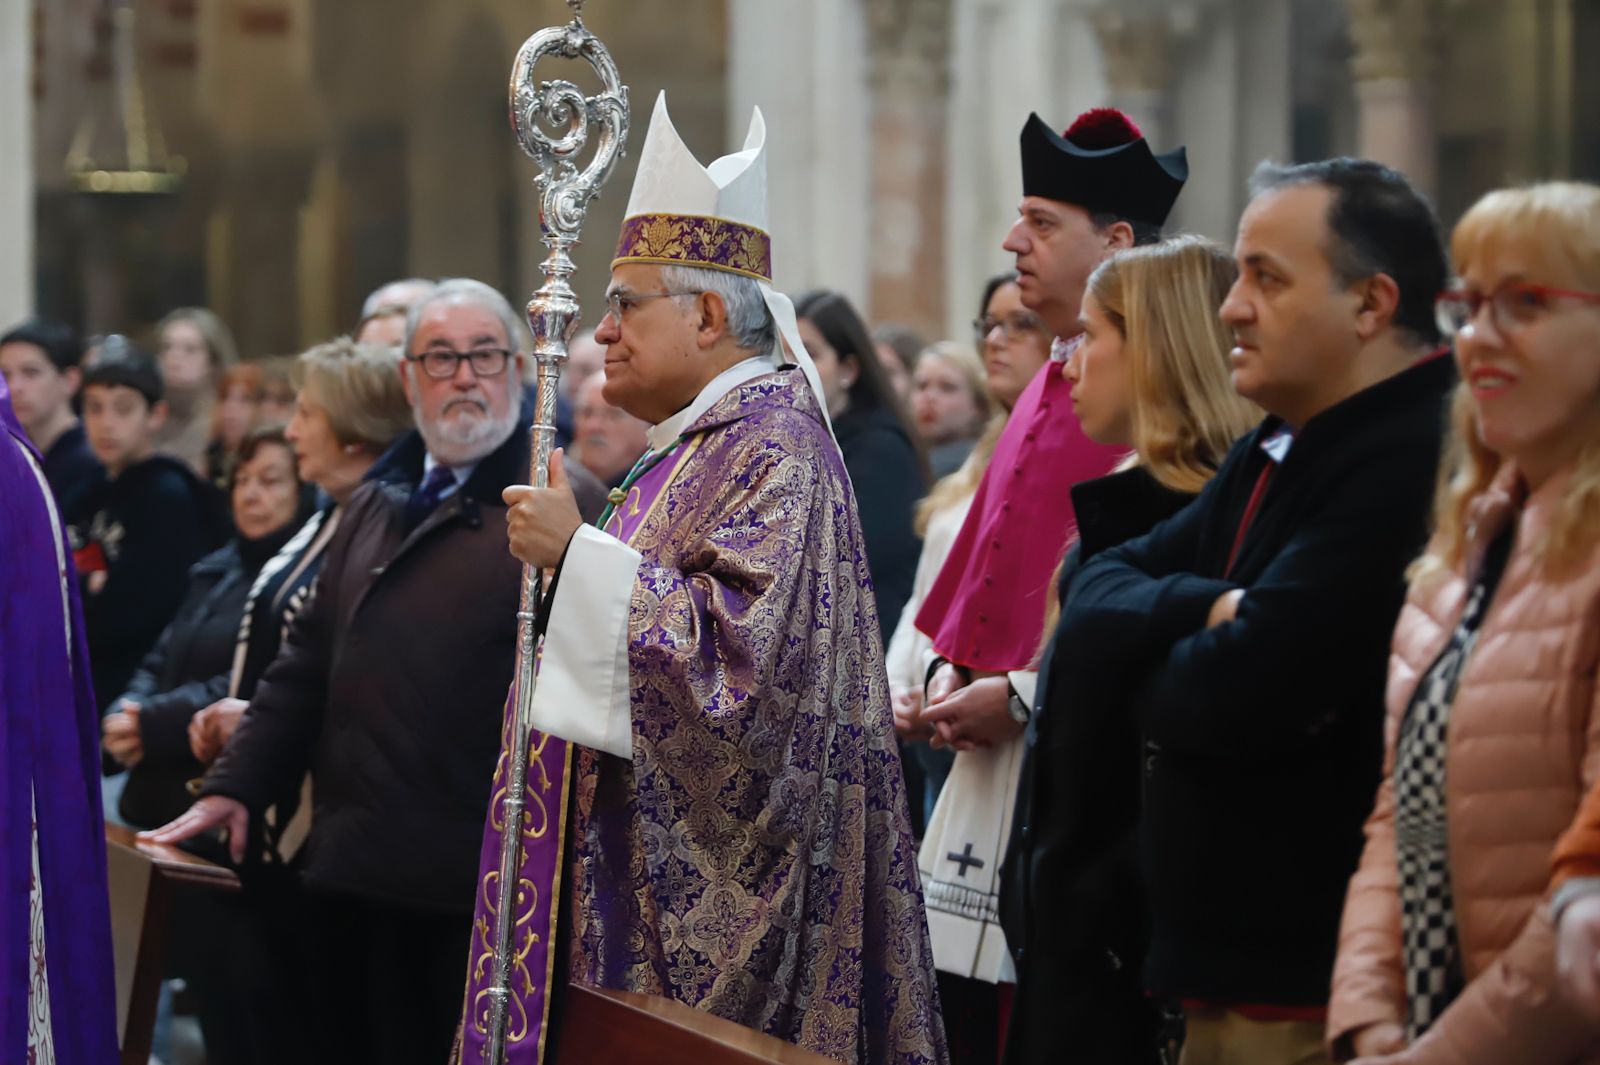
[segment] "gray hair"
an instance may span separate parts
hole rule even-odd
[[[433,304],[446,301],[472,303],[491,311],[502,322],[508,343],[514,352],[527,352],[531,347],[531,333],[526,323],[500,292],[485,283],[469,278],[450,278],[440,281],[432,292],[412,304],[407,314],[404,348],[404,354],[411,355],[411,346],[422,315]]]
[[[413,277],[386,282],[367,296],[362,308],[360,318],[365,320],[392,308],[403,312],[436,289],[436,282],[425,278]]]
[[[486,406],[484,418],[462,425],[431,421],[423,416],[421,392],[415,389],[412,394],[412,408],[417,427],[429,454],[444,465],[461,465],[479,461],[500,447],[515,430],[520,417],[523,391],[519,362],[514,354],[506,370],[507,408],[503,416],[497,418]],[[502,294],[487,284],[469,278],[452,278],[441,281],[433,292],[412,305],[408,313],[403,355],[409,359],[421,318],[428,308],[440,302],[473,304],[491,312],[499,319],[513,351],[525,353],[531,346],[531,332]]]
[[[778,343],[776,326],[758,282],[752,278],[731,272],[700,267],[663,265],[659,276],[668,290],[716,293],[726,306],[728,333],[739,347],[759,355],[772,352]]]

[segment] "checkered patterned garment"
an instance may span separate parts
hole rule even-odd
[[[1461,671],[1470,654],[1508,554],[1509,537],[1502,537],[1492,546],[1448,644],[1417,687],[1400,728],[1395,769],[1397,857],[1402,908],[1403,958],[1409,1007],[1408,1028],[1412,1041],[1419,1037],[1457,996],[1464,985],[1449,867],[1446,809],[1447,729]]]

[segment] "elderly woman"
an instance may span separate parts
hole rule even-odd
[[[300,477],[320,490],[326,501],[284,549],[264,567],[251,588],[234,652],[227,698],[201,712],[191,727],[190,736],[195,755],[208,764],[230,737],[262,673],[276,655],[283,631],[308,599],[326,547],[338,525],[343,508],[377,458],[413,424],[411,409],[401,390],[397,358],[386,345],[360,345],[342,338],[312,348],[298,358],[293,374],[298,392],[295,410],[285,434],[292,448]]]
[[[227,649],[230,664],[220,690],[228,695],[202,710],[189,722],[188,745],[196,762],[209,765],[230,737],[292,619],[305,606],[344,507],[378,457],[412,425],[411,409],[401,389],[397,356],[389,346],[359,345],[342,338],[311,348],[297,359],[293,373],[300,393],[285,436],[301,479],[322,493],[322,505],[277,554],[260,567],[243,598],[243,618],[236,611]],[[296,789],[281,796],[258,833],[252,833],[242,875],[246,890],[238,896],[194,900],[189,904],[191,925],[206,931],[200,943],[192,943],[188,974],[199,1004],[208,1061],[218,1065],[259,1065],[301,1059],[305,1049],[289,1019],[301,1014],[303,1004],[297,998],[305,961],[297,952],[303,919],[286,864],[310,822],[308,810],[296,818],[301,793]]]
[[[1440,326],[1454,338],[1462,380],[1454,405],[1454,461],[1438,496],[1435,537],[1412,571],[1410,592],[1395,632],[1389,682],[1386,770],[1346,902],[1327,1033],[1336,1055],[1390,1063],[1559,1063],[1600,1061],[1600,1030],[1557,990],[1555,937],[1545,900],[1551,851],[1600,774],[1600,715],[1596,701],[1596,666],[1600,651],[1600,186],[1552,183],[1490,193],[1463,216],[1451,246],[1460,284],[1438,299]]]
[[[150,827],[166,822],[188,807],[192,799],[184,784],[200,772],[186,741],[190,718],[225,691],[233,644],[248,590],[266,562],[284,546],[310,512],[311,498],[296,475],[293,456],[280,428],[268,427],[245,436],[230,484],[231,512],[238,536],[191,567],[184,602],[103,723],[106,750],[131,772],[119,803],[122,816],[133,826]]]
[[[130,770],[117,807],[122,819],[138,828],[161,824],[185,810],[193,799],[186,785],[202,771],[190,750],[186,732],[195,713],[226,690],[229,663],[247,592],[267,561],[282,548],[311,510],[311,492],[296,476],[293,457],[280,427],[266,427],[245,435],[229,487],[237,537],[190,568],[184,602],[103,722],[104,746],[110,757]],[[208,948],[234,931],[234,923],[208,899],[187,899],[175,912],[165,975],[188,978],[195,993],[203,1034],[219,1050],[208,1059],[221,1065],[237,1060],[221,1050],[233,1012],[218,999],[231,982],[210,977],[205,959]],[[196,849],[217,860],[223,855],[212,841],[200,841]]]

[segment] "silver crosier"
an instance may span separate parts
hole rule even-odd
[[[555,438],[557,386],[581,309],[568,281],[575,269],[569,252],[577,245],[589,203],[599,193],[623,153],[629,128],[628,94],[608,49],[582,24],[582,0],[567,0],[575,18],[567,25],[542,29],[527,40],[517,54],[510,80],[510,118],[521,148],[538,164],[540,238],[550,251],[541,268],[546,278],[527,306],[537,378],[536,411],[531,431],[530,484],[546,488]],[[488,1032],[483,1059],[490,1065],[504,1065],[516,955],[515,934],[519,902],[502,896],[520,891],[532,731],[532,709],[543,626],[543,571],[524,565],[521,582],[507,786],[500,821],[503,828],[498,883],[501,896],[494,911],[493,973],[488,995]],[[599,76],[603,91],[589,98],[571,81],[534,81],[535,64],[546,58],[585,60]],[[581,171],[574,161],[588,146],[593,130],[594,154]]]

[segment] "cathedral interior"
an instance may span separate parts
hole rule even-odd
[[[1509,182],[1555,177],[1600,178],[1600,72],[1580,60],[1600,49],[1600,4],[1590,0],[702,0],[589,0],[582,17],[611,47],[631,92],[636,139],[656,93],[665,88],[684,139],[706,159],[726,150],[761,105],[773,137],[772,209],[779,284],[793,291],[824,283],[856,296],[873,319],[910,322],[933,334],[963,335],[983,278],[1008,264],[998,244],[1017,202],[1015,135],[1031,110],[1058,126],[1082,108],[1110,103],[1127,109],[1158,147],[1186,143],[1194,173],[1174,225],[1228,241],[1255,163],[1360,153],[1399,166],[1433,195],[1446,226],[1484,190]],[[0,230],[13,254],[0,281],[0,316],[11,321],[35,310],[95,331],[143,335],[172,306],[209,305],[231,324],[247,357],[285,354],[352,327],[363,295],[392,277],[466,275],[490,282],[519,302],[536,286],[540,259],[533,163],[520,154],[506,122],[506,79],[519,44],[535,30],[571,17],[560,0],[21,0],[6,6],[0,100]],[[627,158],[591,211],[575,284],[584,302],[596,306],[633,169]]]

